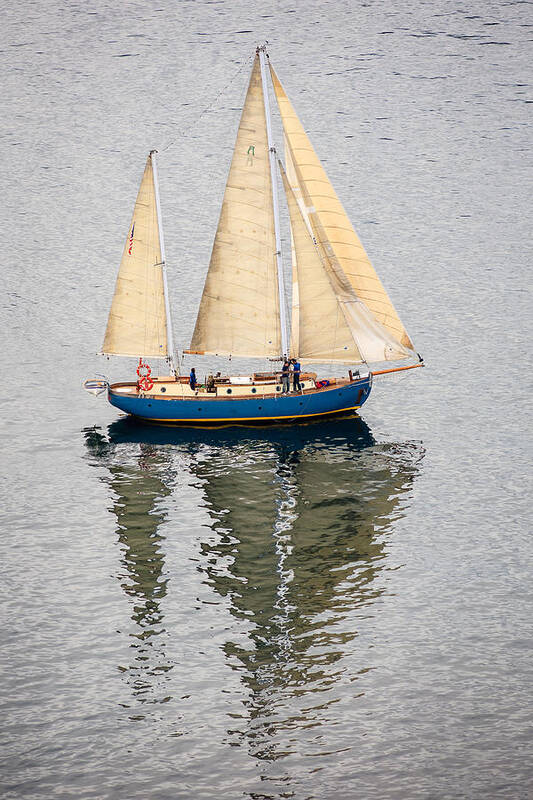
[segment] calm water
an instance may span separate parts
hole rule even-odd
[[[530,265],[531,141],[530,137],[532,5],[525,2],[415,3],[269,2],[260,7],[238,0],[111,4],[98,0],[90,5],[30,3],[4,10],[0,41],[4,106],[0,127],[4,168],[2,348],[3,500],[2,796],[8,798],[218,798],[373,799],[526,798],[533,796],[531,747],[530,456],[527,445],[531,326],[526,307]],[[398,382],[376,386],[363,418],[285,429],[168,430],[135,426],[81,390],[81,380],[97,371],[116,377],[132,374],[132,364],[97,360],[125,232],[147,151],[157,146],[177,340],[187,346],[201,292],[253,48],[268,38],[271,58],[427,367]]]

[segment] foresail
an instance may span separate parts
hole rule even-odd
[[[272,190],[264,104],[259,60],[256,56],[239,127],[208,272],[190,349],[194,352],[249,357],[278,357],[281,351],[281,341],[276,263],[276,250],[272,201]]]
[[[366,305],[372,316],[398,344],[396,356],[389,350],[388,359],[405,358],[414,355],[410,339],[345,212],[303,128],[274,71],[271,66],[272,80],[282,120],[287,144],[296,168],[300,176],[300,189],[305,189],[308,199],[307,211],[318,220],[321,230],[321,243],[329,258],[335,262],[346,276],[357,297]]]
[[[121,261],[102,350],[106,355],[165,357],[167,353],[166,318],[159,234],[152,161],[149,155],[139,190]]]
[[[374,317],[365,304],[360,300],[344,272],[329,243],[320,218],[313,206],[299,168],[293,158],[290,146],[286,141],[288,162],[292,164],[293,180],[296,190],[289,188],[288,200],[299,198],[296,204],[298,214],[293,216],[301,221],[301,235],[297,237],[294,233],[296,223],[291,220],[298,289],[299,348],[304,336],[314,336],[313,332],[305,330],[316,310],[311,313],[306,307],[309,301],[306,297],[307,284],[322,286],[321,301],[325,305],[334,298],[337,316],[330,310],[331,319],[335,326],[329,333],[330,339],[334,330],[335,336],[334,345],[328,353],[324,340],[323,357],[315,358],[299,353],[304,360],[336,361],[376,363],[386,361],[401,360],[412,357],[413,353],[405,347]],[[314,258],[312,258],[309,241],[313,246]]]

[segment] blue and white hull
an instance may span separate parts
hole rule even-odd
[[[214,425],[235,423],[239,424],[292,423],[357,411],[367,399],[371,390],[372,376],[368,375],[355,380],[332,384],[326,387],[288,394],[269,394],[241,397],[223,397],[206,394],[200,394],[189,397],[175,397],[143,393],[134,390],[132,384],[114,384],[108,388],[108,398],[110,403],[121,410],[142,420],[170,424]]]

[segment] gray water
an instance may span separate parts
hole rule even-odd
[[[266,2],[95,2],[90,4],[33,2],[5,7],[0,37],[3,106],[0,127],[3,161],[2,456],[2,796],[8,798],[311,798],[418,799],[531,797],[532,791],[529,412],[531,330],[526,306],[530,264],[531,141],[530,137],[532,6],[525,2]],[[177,343],[187,347],[194,323],[254,46],[268,38],[271,58],[426,366],[398,382],[377,384],[361,418],[285,429],[170,430],[135,426],[81,390],[81,380],[97,372],[128,378],[134,365],[97,359],[118,264],[146,152],[157,147]]]

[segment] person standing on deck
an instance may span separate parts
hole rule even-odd
[[[300,362],[296,359],[292,359],[293,369],[293,392],[301,391],[300,377],[301,371],[301,367]]]
[[[196,386],[197,382],[195,371],[195,368],[193,367],[190,372],[189,383],[190,387],[192,391],[195,391]]]
[[[290,392],[290,363],[286,357],[282,367],[282,393],[285,394]]]

